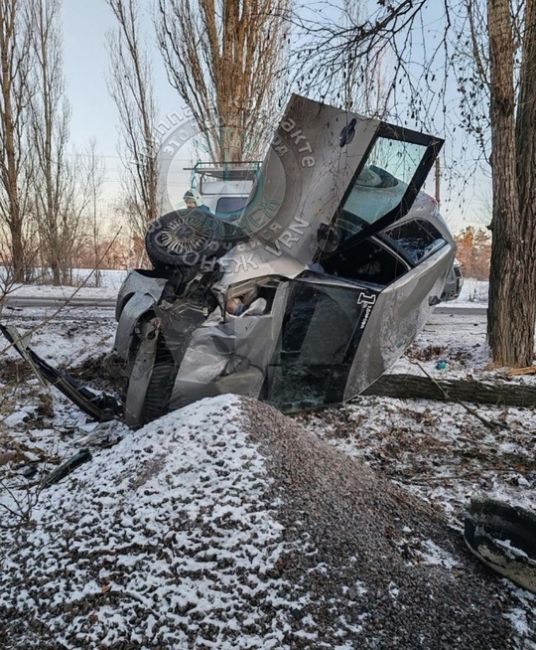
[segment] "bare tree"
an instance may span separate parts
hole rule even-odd
[[[209,153],[213,161],[236,161],[259,157],[271,134],[273,122],[277,119],[286,89],[280,78],[282,58],[285,52],[287,27],[284,19],[289,12],[290,0],[196,0],[158,0],[156,21],[159,47],[166,66],[169,80],[191,112],[198,128],[205,136]]]
[[[101,272],[99,268],[99,261],[101,256],[99,252],[101,236],[99,220],[99,202],[102,186],[104,179],[105,168],[102,159],[99,159],[96,150],[96,142],[92,140],[87,150],[86,157],[85,173],[87,178],[88,205],[90,216],[92,246],[94,259],[92,264],[95,271],[95,285],[100,287],[101,279]]]
[[[335,73],[329,92],[325,99],[331,104],[373,117],[381,117],[386,113],[388,89],[385,76],[383,70],[385,61],[388,57],[386,52],[381,52],[379,47],[375,47],[378,55],[370,57],[365,66],[360,58],[347,57],[344,62],[344,66]],[[343,43],[345,31],[354,29],[363,22],[365,3],[358,0],[342,0],[342,5],[340,11],[340,20],[343,33],[335,38]]]
[[[0,0],[0,218],[7,226],[10,232],[12,265],[15,281],[20,282],[25,280],[27,261],[25,253],[24,222],[28,215],[29,190],[30,184],[29,177],[31,168],[25,130],[28,118],[29,86],[29,77],[31,54],[31,34],[24,0]]]
[[[117,107],[122,127],[123,146],[120,150],[126,171],[125,194],[125,202],[128,207],[127,213],[134,231],[139,236],[143,236],[148,223],[158,216],[159,207],[158,194],[158,167],[156,155],[156,107],[152,85],[152,72],[139,30],[139,8],[137,0],[106,0],[118,22],[118,26],[115,32],[108,34],[108,46],[111,74],[109,89]]]
[[[32,123],[31,142],[36,155],[34,186],[35,203],[34,208],[38,223],[41,243],[41,253],[52,274],[53,284],[71,281],[72,255],[79,232],[81,209],[76,206],[77,195],[75,163],[70,165],[67,159],[70,111],[64,92],[62,64],[61,38],[58,24],[60,7],[59,0],[33,0],[31,10],[35,60],[34,82],[36,91],[32,99]]]

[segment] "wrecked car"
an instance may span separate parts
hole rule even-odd
[[[116,307],[117,329],[114,348],[124,363],[127,386],[121,407],[126,422],[134,428],[203,397],[231,392],[265,400],[285,412],[339,403],[356,396],[376,380],[403,354],[440,300],[454,259],[455,244],[433,198],[420,191],[444,141],[440,139],[293,95],[263,162],[241,170],[232,165],[204,166],[205,182],[216,181],[230,187],[242,182],[237,195],[221,205],[169,211],[151,224],[144,241],[153,270],[131,270],[119,292]],[[67,381],[67,393],[76,393],[76,381],[63,374],[57,388]],[[103,403],[110,413],[114,400]],[[101,408],[95,396],[91,408]]]
[[[120,290],[116,310],[118,325],[114,348],[124,361],[129,379],[124,411],[127,422],[135,427],[200,398],[230,391],[268,401],[284,412],[342,402],[356,396],[384,373],[409,345],[440,298],[454,258],[455,244],[434,199],[420,191],[442,144],[442,140],[293,95],[264,162],[254,176],[252,191],[238,218],[230,222],[197,210],[170,212],[157,220],[147,234],[146,247],[155,269],[131,271]],[[237,173],[230,165],[226,173],[231,180]],[[217,172],[225,179],[225,167]]]

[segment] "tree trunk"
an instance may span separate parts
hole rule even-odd
[[[0,215],[8,226],[11,238],[11,253],[14,281],[23,283],[25,279],[25,264],[24,245],[22,231],[22,219],[19,192],[20,169],[17,158],[21,147],[21,141],[17,131],[17,122],[20,118],[22,96],[24,92],[24,87],[17,87],[17,80],[12,70],[22,65],[22,58],[16,59],[15,38],[17,26],[17,6],[13,5],[8,9],[8,5],[4,3],[0,7],[1,34],[0,63],[1,119],[3,140],[1,144],[2,159],[0,163],[0,176],[2,188],[7,198],[7,214]]]
[[[12,269],[14,282],[23,283],[26,277],[26,262],[25,258],[21,224],[20,219],[14,219],[14,211],[12,207],[11,212],[11,219],[9,224],[11,240]]]
[[[52,276],[52,282],[54,286],[59,286],[61,283],[61,271],[59,262],[54,259],[52,259],[50,263],[50,267]]]
[[[530,156],[534,156],[534,147],[529,144],[535,139],[534,123],[524,117],[526,112],[534,114],[533,98],[527,99],[526,91],[535,87],[529,80],[536,75],[534,60],[525,60],[525,79],[521,81],[521,93],[525,89],[525,102],[520,103],[519,116],[521,120],[516,132],[514,76],[514,57],[515,49],[511,14],[508,0],[487,0],[490,62],[490,110],[492,149],[491,159],[493,196],[492,245],[488,316],[488,336],[493,360],[498,364],[512,367],[527,366],[532,362],[534,351],[534,327],[536,291],[534,252],[527,259],[527,236],[534,240],[534,197],[532,192],[532,205],[528,202],[534,180],[525,178],[535,169],[527,166]],[[535,44],[526,42],[535,31],[533,25],[526,25],[524,55],[534,57]],[[529,10],[535,0],[527,0],[525,17],[534,19],[534,12]],[[523,151],[526,138],[528,152]],[[523,131],[532,127],[532,133]]]
[[[521,69],[520,74],[518,108],[516,123],[517,170],[519,209],[517,241],[522,250],[515,261],[516,279],[513,298],[516,310],[515,346],[514,352],[518,366],[529,366],[534,356],[534,334],[536,318],[536,118],[536,0],[525,0],[525,14]]]
[[[511,383],[489,383],[466,379],[439,380],[435,382],[426,377],[403,374],[395,374],[393,375],[384,375],[371,386],[364,391],[363,395],[374,395],[392,397],[402,399],[426,399],[446,401],[458,401],[528,408],[536,408],[536,386]]]

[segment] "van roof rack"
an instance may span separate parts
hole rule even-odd
[[[214,162],[197,162],[192,168],[184,168],[185,171],[191,171],[195,174],[214,178],[220,180],[255,180],[261,165],[261,161],[234,161],[230,162],[220,161]]]

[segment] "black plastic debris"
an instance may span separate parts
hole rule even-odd
[[[23,476],[27,479],[30,479],[34,477],[37,472],[37,466],[34,462],[24,468],[22,472]]]
[[[471,503],[465,518],[464,538],[471,552],[491,568],[524,588],[536,593],[536,513],[519,507],[491,499],[474,499]]]
[[[88,388],[76,379],[63,370],[54,368],[41,358],[28,346],[26,337],[20,334],[14,326],[6,326],[0,323],[0,331],[25,361],[29,363],[34,372],[43,384],[49,383],[54,386],[88,415],[98,421],[105,422],[122,416],[122,403],[115,395],[100,394]]]
[[[46,476],[41,483],[41,488],[46,488],[60,481],[81,465],[91,460],[92,456],[88,448],[80,450],[66,461]]]

